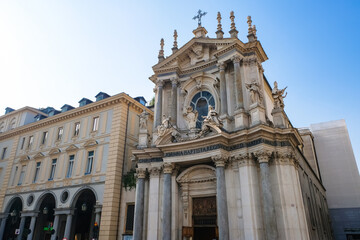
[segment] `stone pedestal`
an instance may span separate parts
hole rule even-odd
[[[273,122],[275,127],[282,128],[287,128],[287,125],[286,116],[282,108],[274,108],[271,113],[273,117]]]
[[[197,29],[193,30],[193,34],[195,35],[195,38],[202,38],[200,37],[204,38],[206,37],[207,31],[205,28],[199,25]]]
[[[149,147],[148,146],[148,133],[147,129],[140,129],[139,134],[139,141],[138,148],[140,149]]]
[[[218,118],[222,121],[223,125],[223,128],[227,131],[232,131],[233,129],[232,121],[233,119],[227,115],[223,115]]]
[[[261,106],[257,103],[250,105],[250,111],[251,121],[250,126],[254,126],[259,124],[263,124],[266,123],[265,112],[265,108]]]
[[[234,119],[235,121],[235,129],[242,129],[248,127],[249,123],[248,115],[244,109],[240,109],[235,111]]]

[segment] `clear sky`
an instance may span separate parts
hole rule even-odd
[[[160,37],[165,39],[165,55],[170,55],[173,38],[173,30],[177,28],[179,48],[193,37],[192,30],[197,27],[197,22],[191,19],[199,8],[209,13],[203,19],[203,25],[208,31],[209,37],[215,37],[217,23],[216,15],[219,10],[223,18],[223,30],[228,37],[230,28],[229,12],[233,9],[240,40],[246,41],[247,28],[246,17],[250,14],[258,32],[258,38],[270,59],[263,64],[266,76],[271,84],[276,80],[281,88],[287,86],[288,95],[285,100],[285,109],[294,127],[308,126],[312,123],[341,119],[346,121],[358,165],[360,165],[360,81],[359,77],[360,63],[356,56],[360,55],[360,1],[355,0],[339,1],[298,1],[292,0],[284,1],[214,1],[210,0],[184,1],[136,1],[52,0],[34,1],[0,0],[0,111],[4,111],[5,107],[20,108],[24,106],[31,106],[37,108],[51,106],[59,110],[66,103],[77,107],[80,99],[84,97],[94,100],[94,96],[101,90],[111,95],[126,91],[132,97],[143,96],[149,101],[153,95],[153,85],[148,77],[152,75],[152,67],[157,61]]]

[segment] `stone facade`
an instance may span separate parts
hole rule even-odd
[[[0,134],[0,146],[1,150],[7,147],[5,157],[0,162],[0,174],[2,186],[0,193],[0,206],[1,212],[0,239],[6,239],[14,237],[15,229],[20,229],[20,235],[30,229],[27,239],[42,239],[51,234],[51,229],[56,230],[50,239],[88,239],[94,236],[93,227],[96,222],[100,228],[99,239],[116,239],[119,232],[119,213],[123,174],[131,169],[131,150],[135,149],[139,136],[138,122],[140,113],[144,111],[149,115],[148,127],[150,132],[152,125],[152,112],[143,105],[126,94],[122,93],[111,97],[108,96],[93,103],[89,103],[74,109],[53,115],[43,114],[46,118],[16,127]],[[20,115],[21,111],[14,111],[5,115]]]
[[[218,29],[216,38],[208,38],[206,29],[200,26],[192,32],[196,36],[182,47],[174,50],[171,55],[165,58],[162,38],[159,56],[159,63],[153,66],[154,75],[149,78],[155,85],[155,114],[151,145],[133,151],[137,164],[137,170],[142,173],[138,178],[135,200],[135,214],[134,239],[199,239],[200,235],[209,239],[332,239],[325,189],[316,170],[306,158],[303,151],[304,141],[296,128],[292,126],[284,111],[285,88],[278,88],[276,81],[272,88],[265,78],[262,63],[268,59],[256,35],[256,29],[249,16],[248,42],[244,43],[238,37],[232,12],[230,18],[232,22],[229,37],[225,38],[222,29],[220,13],[218,16]]]

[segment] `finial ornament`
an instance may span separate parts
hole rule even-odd
[[[198,14],[193,17],[193,21],[194,20],[198,19],[198,25],[200,28],[201,24],[201,18],[207,14],[207,12],[202,12],[199,8],[198,13]]]
[[[219,11],[217,14],[217,19],[218,23],[217,28],[218,31],[222,31],[221,18],[222,20],[221,15]]]
[[[249,41],[253,41],[257,40],[256,31],[257,33],[256,26],[254,25],[252,25],[252,21],[251,16],[249,16],[247,17],[248,29],[248,37]]]
[[[178,50],[177,39],[178,35],[176,30],[174,30],[174,36],[173,34],[174,40],[172,51],[174,53]]]
[[[235,16],[234,15],[234,11],[231,11],[230,14],[231,26],[231,30],[236,30],[235,21],[234,23]]]
[[[164,40],[162,37],[160,43],[161,48],[159,52],[158,58],[160,63],[163,59],[164,61],[164,49],[163,51],[164,45]]]

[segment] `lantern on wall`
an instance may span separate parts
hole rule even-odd
[[[86,203],[83,203],[81,207],[81,209],[84,213],[87,209],[87,207]]]
[[[43,212],[44,215],[48,214],[48,208],[46,207],[44,207]]]

